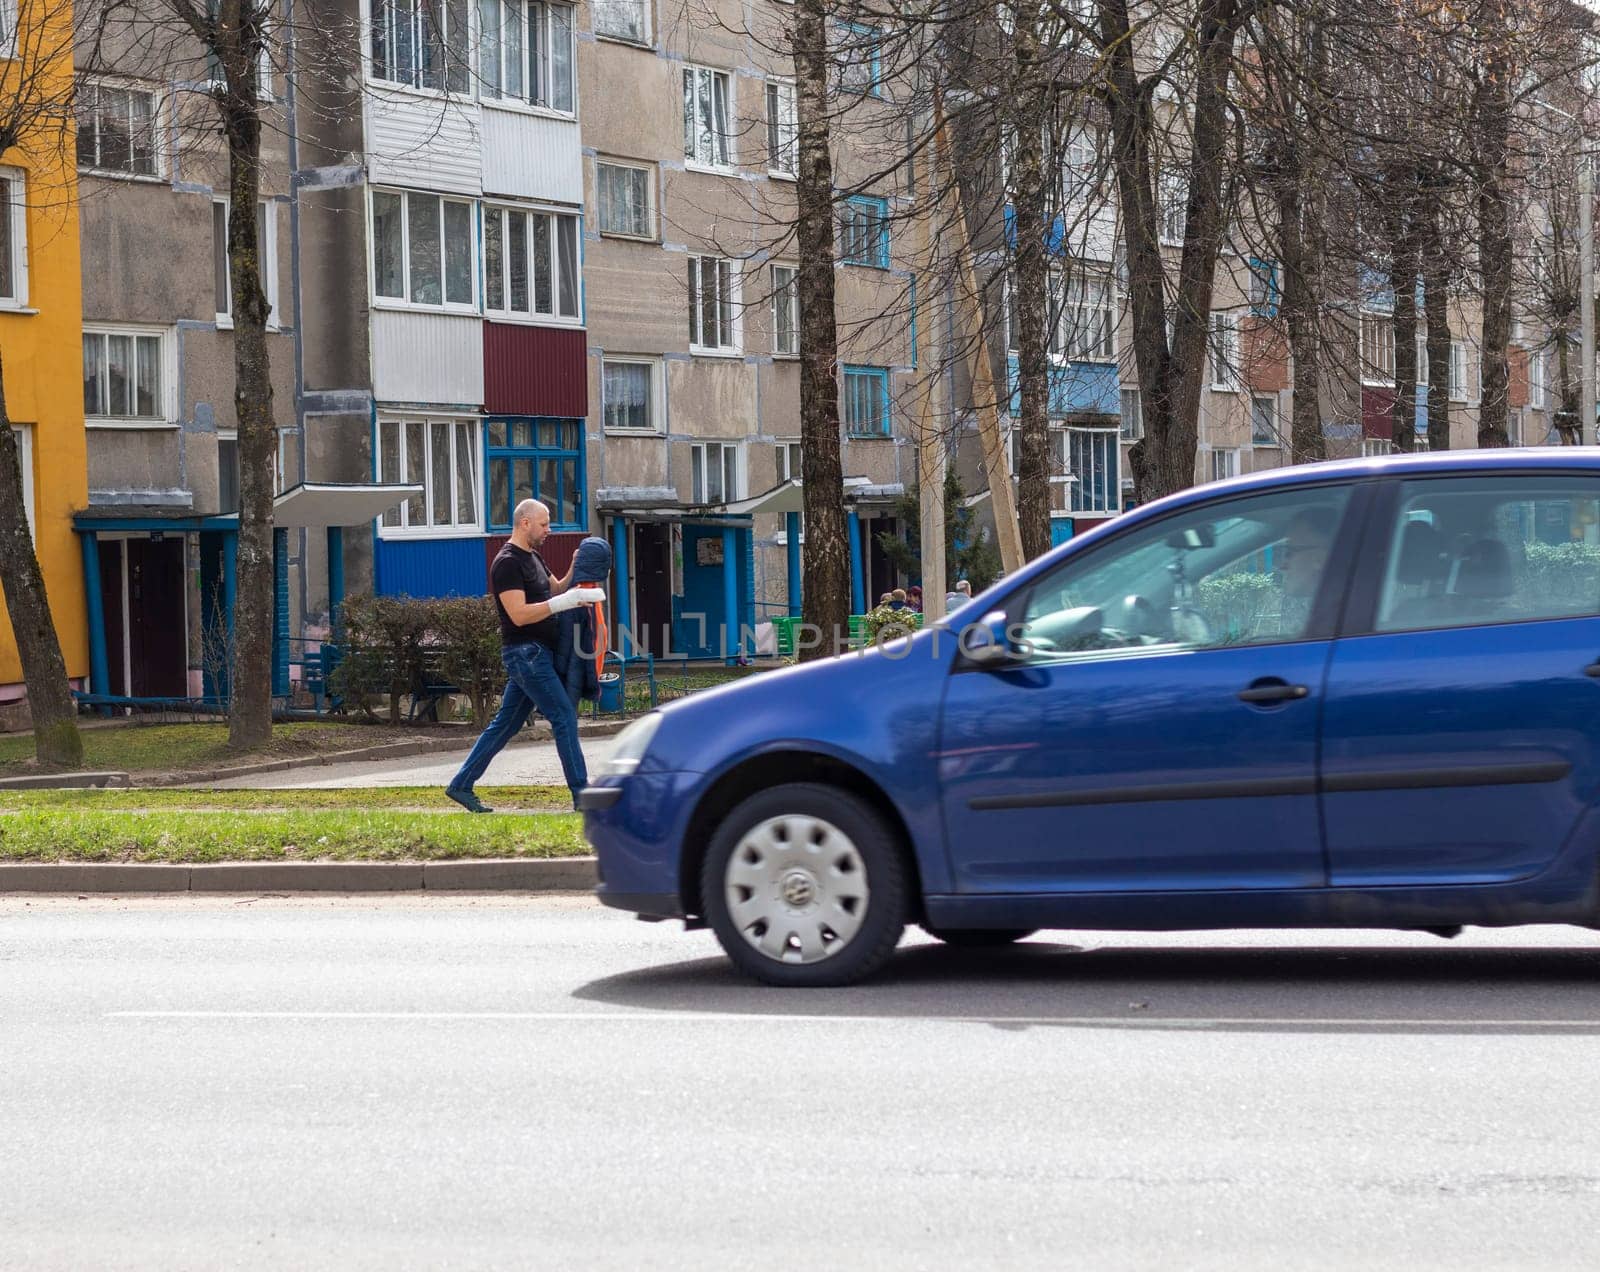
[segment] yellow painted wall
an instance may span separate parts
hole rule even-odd
[[[0,158],[0,164],[25,172],[27,208],[28,307],[33,313],[0,308],[0,351],[8,415],[15,425],[31,425],[36,546],[69,676],[88,675],[88,645],[81,548],[71,526],[73,512],[87,505],[86,439],[82,395],[82,316],[79,227],[74,142],[70,128],[42,132]],[[43,93],[65,102],[71,80],[70,16],[63,5],[49,5],[49,21],[64,28],[45,41],[57,49]],[[20,684],[22,674],[9,622],[0,608],[0,686]],[[25,31],[18,44],[25,49],[40,47]],[[25,23],[31,6],[22,6]],[[14,70],[6,83],[17,82]]]

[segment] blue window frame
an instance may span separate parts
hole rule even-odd
[[[863,437],[888,436],[890,431],[889,382],[887,368],[846,366],[843,377],[843,399],[841,412],[847,433],[852,436]]]
[[[554,530],[579,531],[587,528],[583,420],[500,416],[485,421],[485,461],[487,488],[487,521],[490,532],[511,530],[513,509],[523,498],[538,498],[549,507]]]
[[[864,95],[882,97],[882,64],[881,33],[877,27],[853,23],[839,23],[840,84],[844,90]]]
[[[1280,296],[1276,262],[1251,256],[1248,260],[1250,279],[1249,301],[1252,315],[1256,316],[1273,317],[1277,315]]]
[[[846,199],[840,209],[840,258],[843,263],[885,269],[890,268],[890,249],[887,199],[857,194]]]

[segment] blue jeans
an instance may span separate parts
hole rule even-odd
[[[535,708],[550,722],[567,784],[574,796],[588,784],[586,766],[579,743],[576,711],[555,670],[549,650],[536,642],[504,647],[501,656],[509,678],[498,711],[451,782],[450,789],[470,792],[496,754],[520,731]]]

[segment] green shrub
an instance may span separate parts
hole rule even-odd
[[[1534,613],[1594,612],[1592,607],[1600,603],[1600,545],[1575,542],[1557,545],[1527,543],[1525,550],[1525,595]]]
[[[440,673],[471,699],[473,725],[481,728],[487,725],[492,714],[492,705],[502,692],[505,684],[498,615],[494,602],[488,597],[448,598],[431,603],[430,633],[441,647]]]
[[[1264,618],[1278,613],[1282,600],[1282,587],[1275,575],[1238,572],[1219,575],[1203,579],[1197,588],[1197,604],[1210,629],[1213,640],[1220,641],[1248,636],[1258,630]]]

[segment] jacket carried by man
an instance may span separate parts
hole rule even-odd
[[[608,646],[608,632],[602,604],[580,605],[558,616],[560,625],[552,651],[553,666],[573,703],[598,700],[600,683]],[[574,556],[572,586],[604,582],[612,567],[612,549],[604,538],[589,536],[581,542]]]

